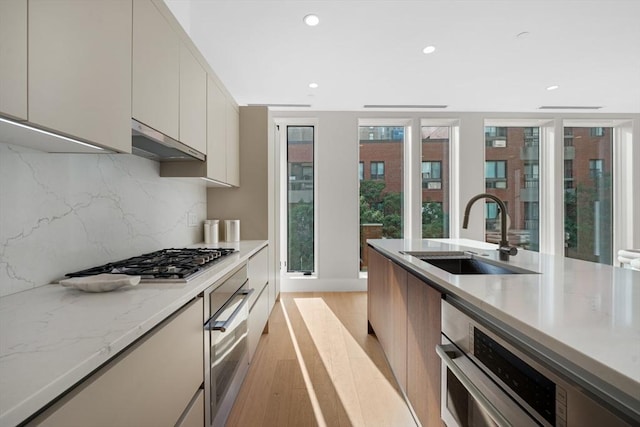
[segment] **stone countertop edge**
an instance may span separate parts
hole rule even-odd
[[[640,406],[640,272],[627,269],[524,250],[511,257],[507,264],[533,271],[541,274],[485,275],[454,275],[430,265],[402,251],[472,251],[483,257],[499,262],[496,245],[464,239],[373,239],[367,243],[417,276],[430,282],[446,295],[465,302],[471,309],[516,331],[534,348],[545,355],[557,355],[571,366],[561,371],[574,380],[575,369],[586,376],[576,380],[602,386],[601,391],[635,410],[637,416]],[[556,366],[564,367],[560,359]]]
[[[142,282],[136,286],[127,286],[111,292],[99,293],[88,293],[54,284],[46,285],[0,298],[0,427],[15,426],[33,415],[155,327],[207,288],[267,245],[268,241],[219,242],[215,245],[195,244],[188,247],[233,247],[238,251],[226,257],[188,283]]]

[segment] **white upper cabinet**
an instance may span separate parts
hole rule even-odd
[[[162,133],[180,141],[179,126],[179,118],[180,54],[180,41],[177,34],[151,0],[135,0],[133,6],[133,72],[132,117]]]
[[[131,152],[131,60],[132,0],[98,0],[86,1],[60,0],[29,0],[28,6],[28,121],[40,127],[46,128],[122,152]]]
[[[189,146],[203,153],[207,154],[207,76],[206,72],[188,48],[183,44],[181,44],[180,51],[180,81],[179,88],[180,92],[179,99],[180,104],[179,127],[180,141]]]
[[[226,126],[226,97],[213,80],[208,77],[207,92],[207,147],[208,145],[207,156],[206,177],[218,181],[225,183],[227,182],[227,155]]]
[[[0,0],[0,114],[23,120],[27,118],[27,2],[23,0]]]
[[[226,157],[227,167],[226,175],[227,179],[226,182],[231,185],[236,187],[240,187],[240,175],[239,160],[240,156],[239,149],[239,112],[236,106],[227,99],[226,112],[226,145],[227,153]]]

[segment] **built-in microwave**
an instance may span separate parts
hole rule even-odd
[[[442,419],[447,427],[528,426],[563,427],[572,426],[631,426],[627,422],[604,407],[573,385],[527,355],[486,326],[481,324],[447,301],[442,300],[442,343],[435,349],[441,359],[441,407]]]

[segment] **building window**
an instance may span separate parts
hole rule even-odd
[[[485,145],[488,147],[501,148],[505,148],[507,145],[507,127],[485,126]]]
[[[499,189],[503,189],[507,188],[506,161],[485,161],[485,172],[486,188]]]
[[[384,180],[385,178],[385,172],[384,165],[385,165],[384,161],[373,161],[370,165],[370,179],[375,180]]]
[[[535,146],[533,147],[539,146],[540,132],[540,127],[530,127],[528,128],[524,128],[524,145],[528,147]]]
[[[538,162],[528,162],[524,164],[524,188],[538,188],[539,180],[539,166]]]
[[[360,181],[364,180],[364,162],[359,162],[359,167],[358,171],[359,175],[359,179]]]
[[[571,189],[574,187],[573,172],[573,160],[564,160],[564,188],[567,189]]]
[[[287,126],[287,174],[288,178],[287,187],[287,271],[310,273],[314,271],[314,152],[314,126]]]
[[[589,160],[589,174],[592,179],[598,179],[602,177],[603,173],[603,159],[593,159]]]
[[[485,204],[485,223],[487,235],[487,241],[493,243],[498,243],[500,239],[495,234],[496,232],[500,232],[501,224],[500,215],[499,217],[500,211],[499,207],[497,203],[488,200]],[[508,212],[509,201],[504,201],[504,202]]]
[[[422,189],[434,189],[439,190],[442,188],[441,173],[441,161],[423,161],[421,171],[422,169]]]
[[[593,137],[604,137],[605,133],[605,128],[601,127],[592,127],[594,128],[590,128],[590,136]]]

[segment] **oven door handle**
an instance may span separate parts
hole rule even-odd
[[[224,321],[220,321],[216,320],[215,315],[210,318],[204,325],[204,330],[225,332],[246,304],[248,303],[250,295],[256,290],[254,289],[242,289],[237,292],[234,295],[229,301],[219,312],[224,311],[224,308],[239,295],[243,296],[242,301],[234,310],[230,316]]]
[[[458,349],[452,344],[450,345],[436,345],[436,352],[447,367],[460,382],[482,409],[490,416],[492,420],[500,426],[510,426],[512,425],[480,390],[476,386],[473,382],[454,361],[452,357],[450,357],[448,353],[458,354]]]

